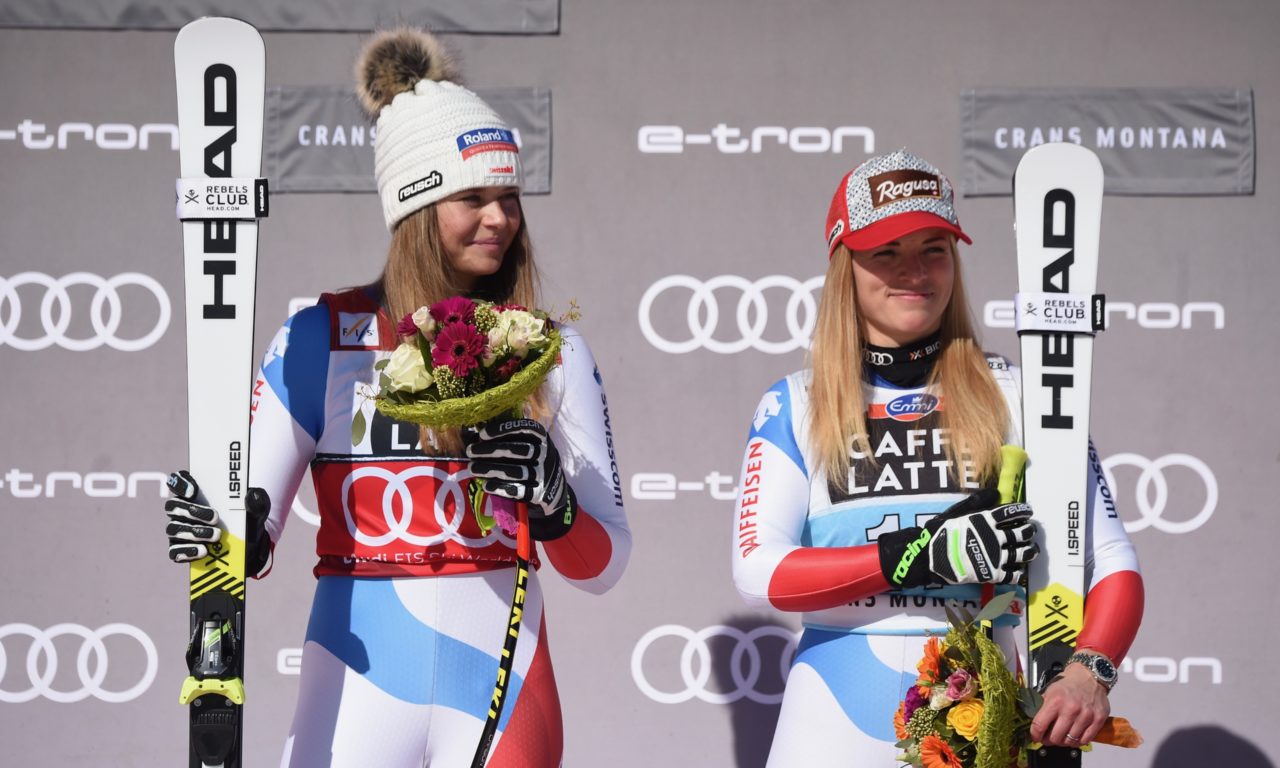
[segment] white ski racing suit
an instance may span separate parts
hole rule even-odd
[[[749,604],[803,613],[804,631],[789,674],[768,764],[772,768],[897,764],[893,713],[915,679],[927,634],[946,634],[945,604],[954,600],[976,613],[982,589],[977,585],[890,590],[881,570],[875,539],[882,533],[919,525],[979,488],[965,467],[955,474],[945,452],[946,434],[938,425],[938,412],[945,407],[945,392],[936,396],[921,386],[901,388],[872,373],[864,386],[870,444],[877,463],[855,453],[847,483],[830,483],[809,445],[808,371],[789,375],[768,390],[755,413],[745,453],[733,534],[733,576],[739,592]],[[1080,643],[1120,660],[1131,642],[1142,610],[1122,607],[1141,583],[1136,556],[1117,515],[1096,456],[1092,456],[1086,528],[1088,607],[1120,605],[1126,621],[1090,627],[1088,608]],[[1021,444],[1017,370],[999,357],[989,356],[988,363],[1010,406],[1006,443]],[[1019,653],[1013,630],[1025,612],[1025,596],[1017,586],[996,587],[1019,592],[1008,613],[996,620],[996,637],[1008,653]]]
[[[465,491],[471,474],[465,458],[426,456],[417,442],[418,429],[377,414],[369,398],[378,379],[373,363],[388,356],[397,343],[395,325],[363,288],[329,295],[290,318],[268,349],[254,388],[250,480],[269,494],[274,507],[266,526],[273,542],[278,540],[305,470],[310,466],[320,517],[315,571],[318,581],[304,646],[298,704],[282,761],[283,766],[469,766],[489,707],[514,584],[515,542],[497,527],[484,534],[475,520]],[[599,594],[616,584],[628,560],[631,538],[625,517],[606,398],[598,369],[582,335],[563,325],[561,361],[543,386],[551,411],[547,426],[579,505],[577,516],[566,535],[543,543],[532,564],[548,563],[574,586]],[[537,573],[531,571],[511,683],[487,766],[559,766],[562,750],[561,710],[549,653]],[[369,425],[359,444],[352,445],[352,422],[356,409],[363,409]]]

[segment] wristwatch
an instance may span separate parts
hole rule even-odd
[[[1118,672],[1114,664],[1105,656],[1097,653],[1087,652],[1078,652],[1069,657],[1068,663],[1075,662],[1079,663],[1086,667],[1093,675],[1109,692],[1114,686],[1118,679]]]

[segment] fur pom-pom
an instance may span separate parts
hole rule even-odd
[[[356,78],[358,95],[365,110],[374,117],[400,93],[410,90],[422,79],[458,81],[458,73],[450,56],[441,43],[429,33],[415,28],[399,28],[378,33],[366,44],[356,62]]]

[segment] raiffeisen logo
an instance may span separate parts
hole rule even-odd
[[[126,123],[110,123],[94,124],[79,122],[69,122],[52,126],[25,118],[14,130],[0,129],[0,141],[20,141],[25,148],[37,150],[64,149],[87,144],[106,150],[143,150],[167,147],[175,152],[178,148],[178,130],[176,125],[171,123],[149,123],[136,126]]]
[[[875,134],[872,128],[864,126],[840,126],[833,128],[809,126],[791,128],[779,126],[762,126],[746,129],[719,123],[706,133],[689,132],[679,125],[645,125],[638,130],[637,141],[640,153],[668,154],[685,152],[685,146],[710,146],[721,153],[730,154],[759,153],[770,150],[785,149],[796,153],[839,154],[849,150],[856,151],[860,148],[863,153],[869,155],[875,151]]]

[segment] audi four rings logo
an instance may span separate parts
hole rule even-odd
[[[366,466],[357,468],[344,479],[341,494],[344,516],[349,534],[359,543],[371,547],[381,547],[397,539],[416,546],[430,547],[451,540],[476,548],[487,546],[498,536],[504,536],[499,526],[494,526],[483,538],[475,539],[461,535],[460,528],[468,515],[467,494],[462,482],[472,476],[468,469],[452,474],[436,466],[418,466],[397,473],[378,467]],[[349,504],[352,486],[356,481],[367,478],[380,479],[386,483],[382,496],[382,511],[388,530],[384,533],[373,536],[358,528]],[[422,536],[410,532],[414,509],[413,497],[406,481],[416,477],[431,477],[440,480],[433,506],[436,523],[440,526],[441,532],[430,536]],[[446,499],[452,497],[452,517],[447,517]],[[396,516],[395,499],[399,499],[400,517]]]
[[[777,661],[781,679],[785,680],[797,646],[799,633],[781,626],[765,625],[746,631],[733,626],[715,625],[696,631],[683,626],[671,624],[657,627],[646,633],[636,644],[631,659],[631,671],[637,687],[655,702],[667,704],[681,703],[696,698],[712,704],[728,704],[744,698],[763,704],[779,704],[782,700],[782,691],[762,692],[756,689],[766,661],[758,644],[762,637],[776,637],[784,642]],[[647,653],[656,642],[665,638],[672,638],[683,641],[679,658],[679,673],[684,687],[674,691],[662,691],[650,682],[645,671]],[[733,688],[723,692],[712,691],[708,686],[712,671],[711,650],[708,641],[715,637],[724,637],[734,642],[728,665]]]
[[[124,273],[108,278],[85,272],[74,272],[58,278],[36,272],[24,272],[9,278],[0,277],[0,346],[7,345],[23,351],[34,351],[47,348],[55,344],[71,351],[88,351],[104,344],[121,351],[138,351],[152,346],[167,330],[171,314],[169,299],[162,286],[152,277],[138,273]],[[158,315],[152,328],[142,336],[132,339],[122,338],[117,335],[123,316],[123,302],[117,289],[126,285],[136,286],[151,292],[158,306]],[[27,285],[42,286],[45,290],[39,305],[39,315],[43,330],[43,335],[27,338],[17,335],[24,308],[17,289]],[[95,290],[86,312],[94,333],[86,338],[72,338],[67,332],[76,312],[68,289],[74,286],[87,286]]]
[[[95,630],[77,624],[63,623],[44,629],[27,624],[17,623],[0,626],[0,680],[4,680],[9,661],[6,640],[13,636],[28,636],[33,641],[26,655],[26,673],[30,687],[18,690],[0,689],[0,702],[23,703],[42,696],[55,702],[68,703],[80,701],[91,696],[108,703],[121,703],[136,699],[149,688],[156,676],[158,668],[158,655],[153,642],[143,631],[132,625],[120,623],[107,624]],[[135,639],[146,655],[146,666],[137,682],[127,689],[114,691],[102,687],[108,671],[108,654],[104,640],[117,634]],[[56,690],[53,686],[60,660],[52,640],[61,636],[74,636],[82,639],[75,661],[80,686],[73,690]]]
[[[1134,453],[1118,453],[1101,462],[1108,485],[1113,489],[1117,487],[1114,476],[1114,468],[1122,466],[1134,467],[1139,470],[1135,491],[1135,508],[1139,514],[1139,519],[1125,522],[1125,529],[1131,533],[1151,527],[1172,534],[1188,533],[1201,527],[1212,515],[1216,509],[1219,493],[1216,477],[1208,466],[1196,457],[1181,453],[1169,454],[1154,460]],[[1204,490],[1204,503],[1189,520],[1173,521],[1165,519],[1170,495],[1166,471],[1172,469],[1189,472],[1198,478]],[[1178,499],[1185,494],[1177,494]]]
[[[722,354],[732,354],[751,349],[770,354],[781,354],[807,347],[816,321],[817,303],[813,292],[822,285],[824,278],[819,276],[803,281],[784,275],[766,276],[754,281],[735,275],[719,275],[704,281],[688,275],[670,275],[659,280],[648,288],[641,299],[638,312],[640,327],[646,339],[658,349],[673,354],[684,354],[703,348]],[[669,290],[690,292],[684,315],[689,338],[669,339],[655,328],[652,315],[655,302]],[[787,337],[779,340],[765,339],[769,318],[769,309],[765,294],[770,288],[789,292],[784,314]],[[721,318],[716,291],[721,289],[730,289],[738,293],[734,314],[736,333],[730,338],[715,338]]]

